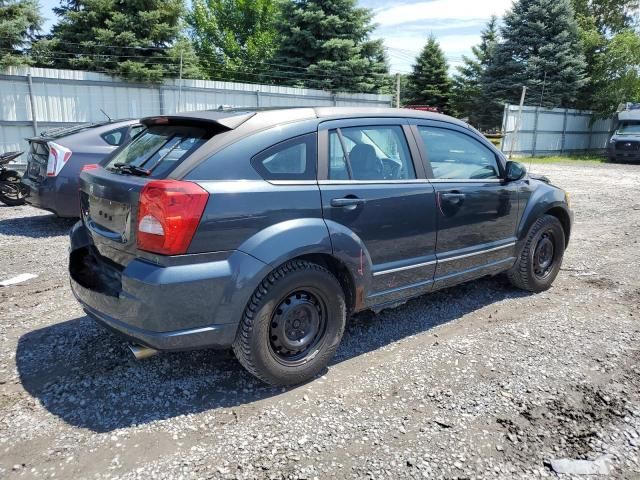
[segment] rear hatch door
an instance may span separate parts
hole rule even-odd
[[[167,178],[175,168],[198,150],[214,136],[230,130],[249,118],[250,114],[241,121],[237,118],[202,118],[195,118],[179,116],[155,117],[141,120],[148,127],[145,131],[105,159],[98,168],[84,171],[80,178],[81,215],[96,247],[101,255],[121,265],[125,265],[137,255],[136,234],[138,219],[138,204],[141,192],[149,181]]]

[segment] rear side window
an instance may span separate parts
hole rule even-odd
[[[205,128],[190,126],[167,125],[169,126],[151,126],[122,148],[108,163],[105,168],[115,168],[119,163],[143,168],[150,171],[150,177],[155,178],[162,177],[203,144],[212,136]]]
[[[118,129],[107,132],[101,135],[102,139],[108,144],[113,146],[117,146],[121,145],[126,136],[127,131],[129,127],[125,127]]]
[[[308,134],[284,141],[265,150],[254,157],[251,162],[253,166],[260,175],[267,180],[315,180],[316,176],[316,134]]]
[[[416,179],[416,174],[405,136],[401,127],[397,126],[365,126],[361,127],[349,127],[329,131],[329,180],[378,181],[398,181]]]

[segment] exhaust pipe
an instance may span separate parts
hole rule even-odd
[[[142,360],[157,355],[160,351],[148,347],[137,344],[128,344],[128,347],[136,359],[137,360]]]

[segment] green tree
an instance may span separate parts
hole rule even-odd
[[[482,88],[482,78],[492,61],[495,49],[498,42],[498,20],[496,16],[492,16],[486,27],[481,33],[481,42],[472,48],[473,57],[463,56],[463,64],[457,67],[452,80],[451,99],[451,106],[454,113],[458,116],[468,118],[473,125],[481,129],[489,129],[495,127],[496,113],[502,113],[502,106],[496,103]]]
[[[184,27],[183,18],[185,11],[184,0],[75,0],[66,2],[56,10],[61,19],[53,29],[51,38],[39,43],[34,50],[40,63],[60,68],[70,68],[105,72],[134,80],[156,82],[165,77],[175,77],[179,74],[181,56],[183,76],[187,78],[200,76],[197,61],[190,42],[181,33]]]
[[[621,65],[620,58],[630,58],[631,52],[625,52],[636,43],[638,19],[639,8],[637,0],[572,0],[576,13],[581,41],[587,64],[586,70],[589,82],[583,87],[577,107],[585,109],[593,109],[601,116],[607,116],[614,112],[617,105],[611,96],[614,94],[619,96],[619,102],[631,101],[635,87],[632,83],[622,80],[630,75],[629,67],[633,68],[634,63]],[[614,65],[621,69],[617,71],[611,70]]]
[[[43,19],[40,13],[37,0],[0,0],[0,68],[16,65],[22,65],[32,63],[27,50],[37,34],[41,29]]]
[[[443,52],[434,36],[430,36],[420,55],[417,58],[412,72],[409,77],[408,94],[411,103],[436,107],[444,111],[448,110],[451,91],[451,82],[448,75],[448,65]]]
[[[282,16],[279,26],[280,43],[275,63],[279,65],[274,73],[288,84],[339,91],[376,92],[388,85],[388,65],[382,41],[370,39],[370,34],[376,26],[372,24],[372,13],[369,9],[357,7],[357,0],[284,0],[282,7]]]
[[[279,14],[278,2],[274,0],[195,0],[188,20],[192,30],[191,35],[205,72],[212,78],[222,77],[239,81],[251,81],[268,80],[269,71],[276,70],[273,60],[277,44],[276,20]]]
[[[492,63],[487,70],[484,82],[484,87],[490,96],[500,101],[514,103],[519,101],[522,85],[528,86],[528,103],[539,104],[548,107],[571,107],[575,105],[580,91],[586,82],[585,69],[585,62],[578,35],[578,27],[569,0],[517,0],[512,9],[504,16],[504,24],[501,30],[502,41],[497,45]]]

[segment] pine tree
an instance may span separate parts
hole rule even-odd
[[[410,103],[436,107],[443,111],[447,111],[449,105],[451,84],[448,74],[448,65],[443,52],[434,36],[430,36],[425,46],[420,54],[417,58],[412,73],[409,77],[409,93]]]
[[[276,71],[273,61],[277,42],[276,20],[279,13],[277,0],[196,0],[189,16],[189,22],[192,28],[192,38],[197,52],[200,57],[206,73],[214,78],[221,75],[226,78],[239,81],[251,81],[268,80],[270,71]]]
[[[484,77],[484,87],[489,95],[500,101],[514,103],[519,101],[522,85],[528,86],[528,103],[541,104],[546,107],[570,107],[575,106],[580,89],[585,85],[585,62],[578,36],[578,27],[569,0],[517,0],[514,4],[513,9],[505,15],[501,35],[503,40],[496,48],[493,61]]]
[[[34,39],[37,33],[41,28],[43,19],[40,13],[37,0],[0,0],[0,68],[15,65],[29,64],[31,61],[26,50]]]
[[[472,48],[473,57],[463,56],[463,65],[456,67],[457,72],[453,77],[451,95],[451,106],[454,113],[458,116],[468,118],[470,123],[481,129],[489,129],[495,127],[496,110],[501,113],[502,108],[498,103],[498,107],[482,88],[482,78],[492,61],[498,38],[497,16],[492,16],[486,27],[481,33],[481,42]]]
[[[375,27],[371,22],[373,14],[369,9],[357,7],[357,0],[284,0],[282,8],[282,18],[279,25],[280,45],[276,59],[278,76],[288,84],[339,91],[376,92],[388,85],[388,67],[382,40],[370,40],[370,34]]]
[[[177,77],[181,56],[183,66],[183,78],[200,76],[197,61],[190,42],[185,39],[182,34],[185,9],[184,0],[135,0],[131,1],[109,0],[70,0],[56,10],[61,19],[52,29],[52,38],[37,45],[35,50],[40,63],[58,68],[69,68],[104,72],[121,76],[132,80],[157,82],[166,77]]]

